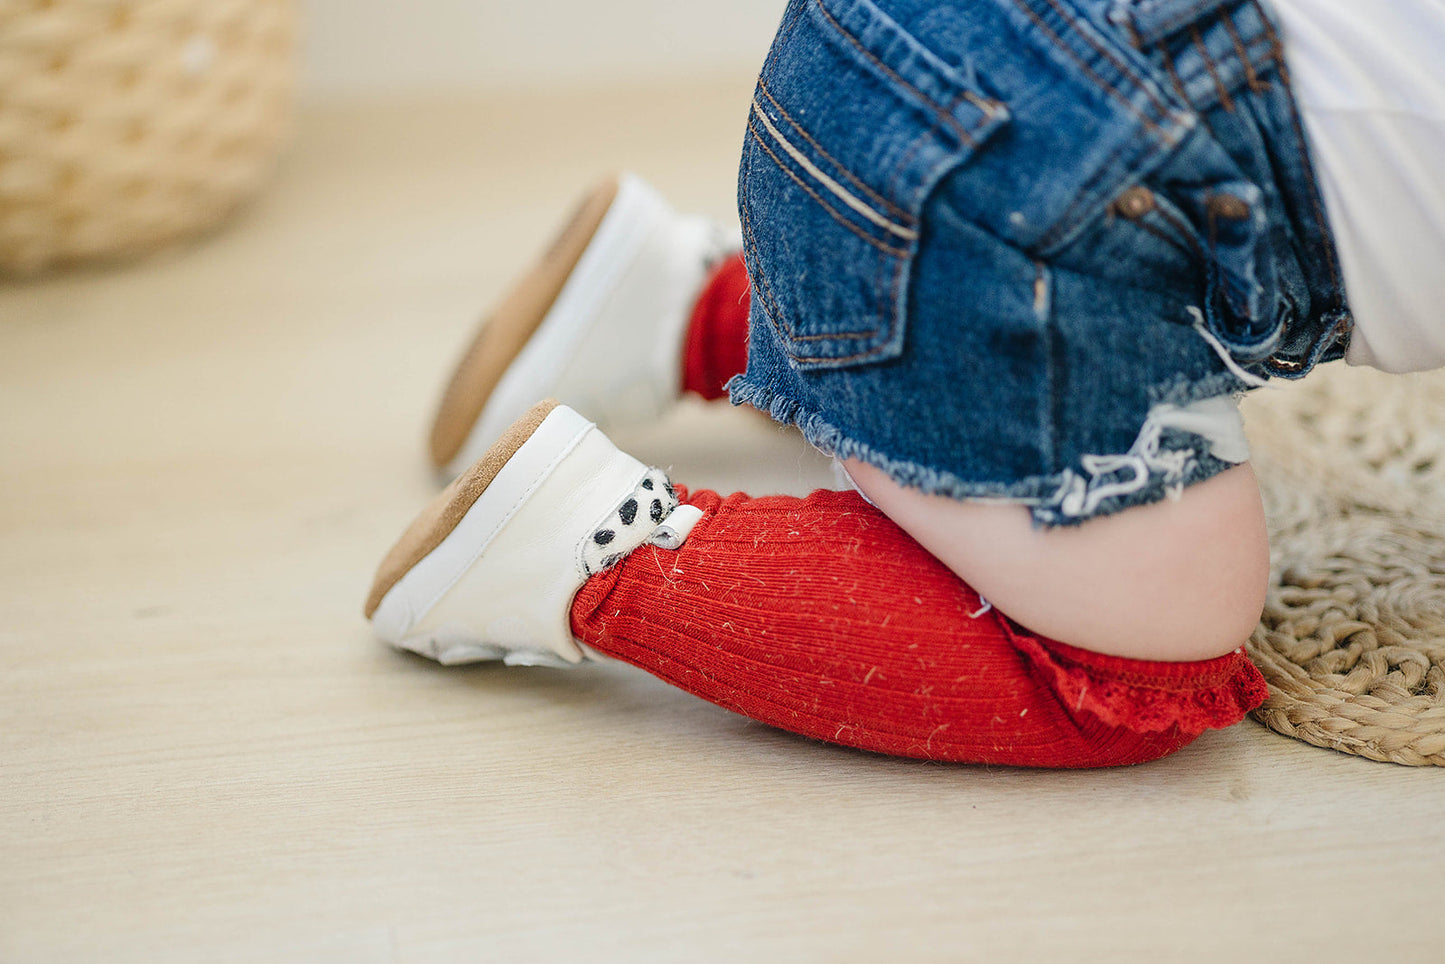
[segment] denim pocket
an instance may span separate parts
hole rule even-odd
[[[1262,190],[1248,181],[1234,181],[1185,192],[1186,203],[1196,221],[1203,226],[1202,236],[1208,253],[1205,315],[1213,331],[1247,360],[1257,360],[1271,351],[1281,328],[1281,310],[1278,304],[1274,253],[1269,241],[1269,226]]]
[[[1255,184],[1240,179],[1200,187],[1175,185],[1168,194],[1133,187],[1115,201],[1110,209],[1187,254],[1203,277],[1203,317],[1212,333],[1244,359],[1256,361],[1272,350],[1288,311],[1280,302],[1275,256],[1271,246],[1263,192]]]
[[[893,358],[902,350],[909,271],[918,247],[923,206],[933,188],[1008,119],[1008,111],[970,79],[926,49],[869,0],[793,0],[755,90],[742,159],[739,194],[745,253],[757,307],[769,318],[786,353],[800,367],[838,367]]]

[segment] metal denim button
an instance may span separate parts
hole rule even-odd
[[[1128,189],[1116,200],[1115,205],[1117,211],[1123,216],[1132,220],[1138,219],[1154,209],[1155,205],[1154,195],[1148,188],[1141,186],[1136,186]]]
[[[1238,221],[1247,219],[1250,215],[1250,207],[1245,201],[1231,194],[1223,193],[1214,193],[1207,199],[1207,211],[1214,217],[1227,220]]]

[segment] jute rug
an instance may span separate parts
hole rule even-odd
[[[1246,425],[1263,491],[1271,538],[1271,587],[1263,619],[1247,646],[1269,682],[1270,699],[1253,715],[1271,729],[1318,746],[1403,765],[1445,765],[1445,372],[1397,376],[1332,363],[1300,382],[1253,392],[1244,403]]]

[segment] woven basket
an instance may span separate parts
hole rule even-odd
[[[0,273],[31,273],[52,265],[136,254],[216,224],[256,189],[272,165],[288,123],[296,16],[289,0],[0,0]]]
[[[1410,765],[1445,766],[1445,371],[1397,377],[1338,364],[1325,366],[1299,384],[1254,392],[1246,403],[1247,424],[1270,523],[1272,584],[1262,620],[1247,648],[1269,681],[1270,697],[1254,716],[1276,731],[1316,745],[1377,760]]]

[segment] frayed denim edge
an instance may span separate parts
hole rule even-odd
[[[1090,514],[1072,515],[1060,511],[1069,482],[1080,473],[1068,470],[1050,476],[1031,476],[1012,484],[965,481],[949,472],[890,457],[847,435],[815,412],[806,411],[800,403],[773,390],[749,382],[745,375],[736,375],[725,384],[732,405],[751,405],[780,423],[796,425],[808,443],[825,455],[841,459],[853,458],[879,468],[898,484],[932,495],[942,495],[959,500],[1019,504],[1029,509],[1035,528],[1069,527],[1136,506],[1176,498],[1183,489],[1212,477],[1236,464],[1218,458],[1209,453],[1209,441],[1197,435],[1167,429],[1163,435],[1171,452],[1188,448],[1194,452],[1181,476],[1170,481],[1163,473],[1152,473],[1147,483],[1134,491],[1101,499]]]

